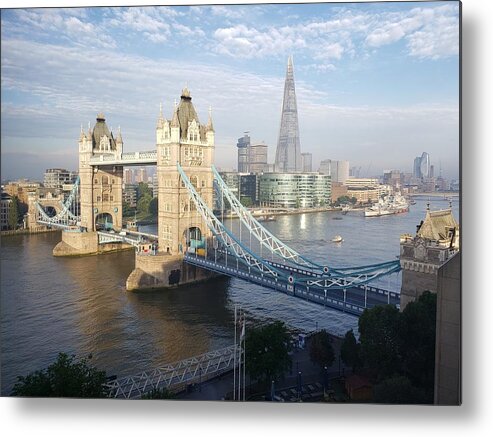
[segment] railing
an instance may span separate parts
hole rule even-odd
[[[227,372],[233,369],[234,364],[235,350],[235,346],[228,346],[228,347],[210,352],[170,364],[166,364],[149,372],[145,371],[137,375],[123,378],[108,382],[106,385],[109,390],[109,397],[131,399],[139,398],[154,389],[161,389],[165,388],[173,392],[178,392],[184,390],[189,384],[206,380]],[[236,356],[238,362],[239,349],[236,348]]]

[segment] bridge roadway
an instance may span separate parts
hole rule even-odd
[[[345,289],[322,289],[318,287],[311,287],[294,283],[290,284],[283,279],[275,279],[249,268],[231,256],[229,263],[226,256],[213,252],[208,258],[188,253],[183,257],[187,263],[263,286],[291,296],[300,298],[358,316],[362,314],[365,308],[371,308],[378,305],[390,304],[400,308],[400,294],[368,285],[349,286]]]

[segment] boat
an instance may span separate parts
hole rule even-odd
[[[335,217],[331,218],[334,220],[342,220],[342,217],[337,216]]]
[[[345,215],[349,212],[350,208],[350,206],[346,204],[342,206],[341,210],[343,215]]]
[[[257,221],[261,222],[276,221],[276,220],[275,216],[271,215],[272,216],[259,216],[261,217],[257,218]]]
[[[409,211],[409,205],[405,198],[399,193],[394,194],[386,196],[377,203],[368,208],[365,208],[364,213],[365,217],[376,217],[401,213]]]
[[[339,243],[344,241],[343,240],[342,236],[338,235],[337,235],[333,237],[331,241],[335,243]]]

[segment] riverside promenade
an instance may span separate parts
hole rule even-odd
[[[308,337],[304,349],[297,348],[292,351],[292,368],[286,372],[283,378],[275,383],[274,388],[276,399],[284,401],[297,401],[298,373],[301,371],[302,401],[320,401],[323,397],[326,378],[321,368],[310,361],[309,350],[310,338]],[[233,400],[234,375],[232,371],[226,374],[193,386],[188,391],[177,393],[175,400],[215,400]],[[332,336],[333,340],[332,344],[334,351],[335,359],[333,365],[327,369],[328,378],[331,379],[345,374],[349,371],[339,359],[342,339]],[[245,401],[261,401],[270,397],[270,389],[262,389],[255,383],[251,381],[246,375],[246,388]],[[243,388],[240,395],[243,399]]]

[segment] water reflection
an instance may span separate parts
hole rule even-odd
[[[94,364],[114,374],[126,375],[222,347],[233,342],[233,304],[242,305],[252,317],[263,319],[279,319],[297,328],[311,330],[317,326],[342,335],[349,329],[357,330],[358,318],[235,279],[222,279],[173,290],[133,293],[125,292],[125,281],[134,266],[134,253],[126,252],[76,258],[55,258],[50,254],[61,236],[57,233],[2,238],[1,265],[1,312],[2,394],[8,394],[16,376],[48,366],[60,351],[84,355],[92,354]],[[357,212],[342,216],[338,211],[276,217],[276,221],[264,223],[274,234],[310,259],[333,266],[352,266],[394,259],[399,252],[399,235],[405,232],[414,233],[417,225],[424,217],[427,199],[420,199],[407,214],[367,219]],[[382,286],[399,290],[400,274],[382,280]],[[431,209],[448,208],[448,200],[431,199]],[[345,241],[338,246],[330,241],[334,235],[342,235]],[[453,201],[454,215],[458,221],[458,202]],[[239,220],[227,221],[239,230]],[[242,227],[243,242],[250,237]],[[341,221],[332,219],[341,215]],[[155,232],[155,226],[146,228]]]

